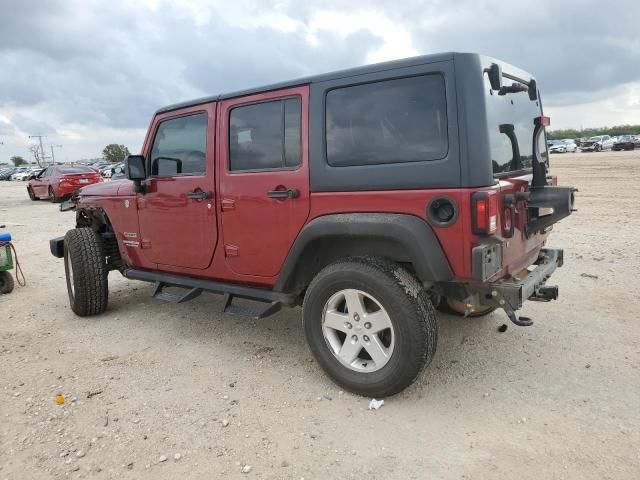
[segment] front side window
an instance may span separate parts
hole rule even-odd
[[[229,120],[229,171],[235,171],[270,170],[297,167],[301,162],[301,99],[297,97],[237,107],[231,110]]]
[[[150,162],[152,176],[160,176],[201,175],[206,172],[206,158],[207,114],[202,112],[198,114],[175,118],[163,121],[159,125],[152,148]]]
[[[326,151],[328,164],[338,167],[437,160],[445,157],[448,151],[448,139],[445,88],[443,75],[432,74],[344,87],[329,91],[326,97]]]

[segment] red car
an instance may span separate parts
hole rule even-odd
[[[41,198],[48,198],[53,202],[57,202],[66,197],[72,195],[75,190],[87,185],[102,182],[103,180],[100,174],[90,167],[84,166],[50,166],[42,171],[28,182],[27,190],[30,198],[35,201]]]
[[[164,107],[154,115],[140,155],[129,156],[125,162],[126,179],[83,188],[75,201],[77,227],[50,241],[52,255],[63,258],[71,310],[80,316],[101,314],[108,306],[108,271],[120,271],[125,277],[154,283],[153,296],[161,300],[182,304],[206,291],[225,294],[220,306],[224,312],[260,319],[273,314],[283,306],[302,306],[302,328],[316,361],[337,383],[355,393],[377,398],[395,394],[411,384],[435,354],[438,326],[434,306],[466,316],[482,316],[500,308],[517,326],[530,326],[533,320],[515,313],[528,299],[546,302],[557,298],[559,288],[545,283],[563,260],[563,250],[547,245],[551,226],[572,213],[574,189],[556,186],[557,179],[550,175],[545,130],[551,120],[543,114],[536,80],[530,74],[503,62],[479,55],[443,53],[370,66]]]

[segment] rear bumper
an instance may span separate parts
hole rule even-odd
[[[541,250],[535,263],[536,267],[527,274],[523,279],[515,281],[502,281],[489,284],[489,294],[499,307],[505,308],[506,307],[515,310],[520,309],[526,300],[548,301],[556,299],[558,291],[556,287],[547,287],[546,282],[557,268],[563,266],[563,250],[546,248]]]
[[[56,194],[58,197],[62,197],[72,195],[74,191],[80,188],[78,185],[64,184],[66,185],[59,185],[56,190]]]

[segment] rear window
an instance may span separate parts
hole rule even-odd
[[[443,75],[432,74],[344,87],[329,91],[326,97],[326,152],[328,164],[335,167],[425,161],[441,159],[447,155],[448,142],[445,87]]]
[[[88,173],[96,173],[94,172],[96,171],[89,167],[76,166],[78,167],[63,167],[58,169],[58,171],[62,174],[67,174]]]
[[[492,90],[486,73],[484,77],[487,119],[488,123],[491,158],[494,176],[504,176],[513,172],[530,170],[533,162],[533,145],[534,119],[542,114],[538,100],[531,101],[527,92],[510,93],[505,95],[498,95],[498,92]],[[513,131],[519,147],[520,158],[514,158],[512,142],[507,134],[500,131],[500,125],[513,125]],[[543,161],[547,163],[547,144],[544,133],[539,138],[536,147],[539,151]],[[506,85],[513,81],[504,79]],[[553,144],[563,143],[555,140]]]

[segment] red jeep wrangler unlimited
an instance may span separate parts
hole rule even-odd
[[[557,298],[558,288],[544,283],[563,260],[562,250],[543,248],[551,225],[572,212],[573,188],[555,186],[555,179],[548,175],[547,145],[539,91],[533,76],[508,64],[477,54],[444,53],[367,66],[169,106],[158,111],[150,124],[141,155],[129,156],[125,166],[127,179],[85,187],[75,196],[76,228],[51,241],[52,254],[64,260],[70,304],[76,315],[101,314],[107,307],[109,270],[119,270],[125,277],[155,283],[154,297],[177,303],[193,299],[206,290],[224,294],[223,311],[259,318],[275,313],[283,306],[302,305],[304,333],[315,358],[333,380],[352,392],[379,397],[395,394],[411,384],[434,355],[437,339],[436,305],[464,315],[484,315],[499,307],[518,325],[531,325],[531,320],[514,314],[527,299],[547,301]],[[233,304],[237,298],[252,300],[259,308]],[[183,287],[182,295],[164,290],[168,287]]]

